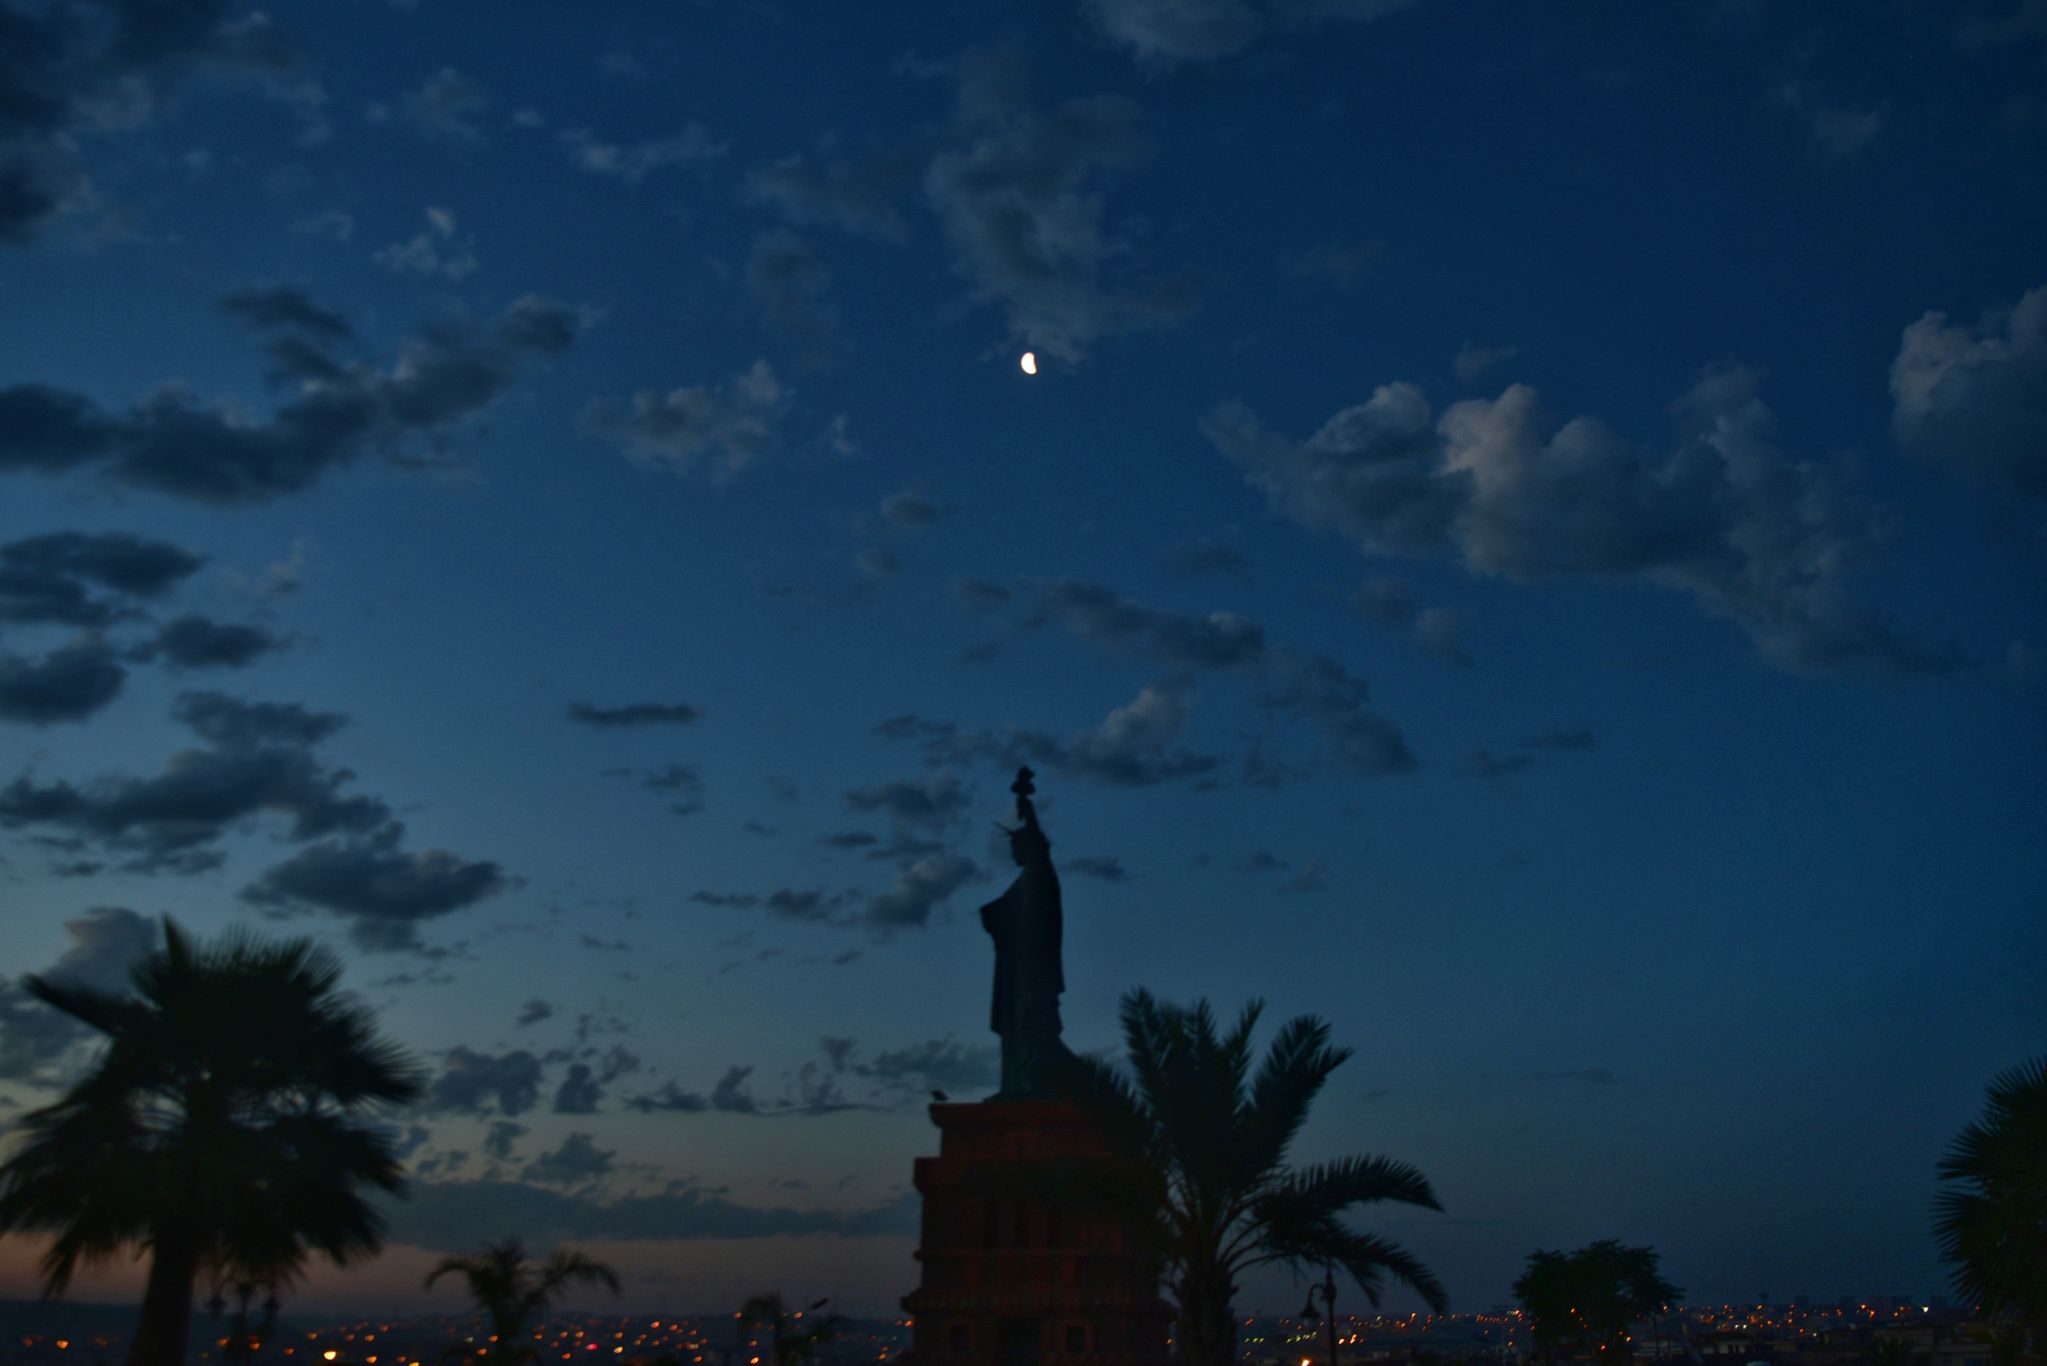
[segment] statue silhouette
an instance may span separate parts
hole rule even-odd
[[[1001,1039],[1002,1080],[998,1098],[1016,1098],[1049,1094],[1054,1066],[1069,1056],[1062,1041],[1058,999],[1063,992],[1061,893],[1047,838],[1039,824],[1031,798],[1035,790],[1031,769],[1024,767],[1013,785],[1019,826],[1009,831],[1011,852],[1020,872],[1002,896],[980,908],[981,924],[994,940],[996,956],[990,1027]]]

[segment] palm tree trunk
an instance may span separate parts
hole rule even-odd
[[[193,1297],[198,1268],[198,1247],[184,1238],[159,1236],[155,1242],[145,1293],[129,1355],[129,1366],[183,1366],[190,1328]]]
[[[1184,1273],[1177,1287],[1176,1341],[1180,1366],[1235,1366],[1236,1326],[1231,1302],[1235,1288],[1229,1277],[1211,1269]]]

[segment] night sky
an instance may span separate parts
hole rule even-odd
[[[17,980],[50,969],[113,985],[167,913],[206,935],[236,924],[319,939],[434,1078],[428,1103],[392,1119],[415,1180],[384,1258],[355,1275],[316,1273],[297,1301],[411,1306],[433,1256],[513,1233],[617,1262],[631,1307],[713,1310],[764,1287],[880,1312],[915,1284],[913,1158],[936,1149],[925,1100],[992,1090],[991,951],[974,911],[1006,885],[1010,775],[1029,762],[1066,887],[1066,1041],[1111,1051],[1124,990],[1325,1016],[1351,1046],[1297,1154],[1388,1153],[1428,1173],[1447,1212],[1364,1213],[1439,1271],[1458,1310],[1501,1303],[1528,1252],[1609,1237],[1654,1245],[1692,1298],[1941,1292],[1929,1228],[1935,1161],[1995,1073],[2040,1050],[2047,1024],[2047,10],[2037,0],[1583,3],[1458,0],[984,0],[952,5],[416,0],[0,0],[0,1123],[48,1097],[90,1054]],[[0,1242],[0,1294],[33,1294],[32,1243]],[[1238,1302],[1279,1312],[1298,1292],[1277,1275]]]

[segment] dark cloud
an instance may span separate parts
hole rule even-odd
[[[991,1089],[1000,1081],[1000,1052],[996,1046],[966,1044],[947,1036],[880,1053],[867,1062],[852,1064],[853,1073],[912,1094],[921,1094],[933,1088],[960,1093]]]
[[[591,1114],[597,1112],[605,1090],[591,1067],[583,1063],[574,1063],[570,1068],[557,1089],[553,1103],[553,1112],[559,1114]]]
[[[1345,293],[1354,293],[1371,270],[1375,268],[1385,253],[1385,243],[1372,239],[1347,242],[1329,242],[1300,250],[1283,253],[1278,260],[1279,273],[1286,278]]]
[[[718,141],[707,129],[697,123],[688,123],[677,136],[624,144],[603,140],[584,128],[564,129],[558,140],[575,165],[590,173],[610,177],[633,187],[657,170],[673,168],[706,168],[729,150],[730,143]]]
[[[647,790],[660,794],[669,800],[671,812],[681,815],[697,814],[704,808],[705,785],[695,765],[673,763],[650,769],[605,769],[606,775],[630,778]]]
[[[790,392],[765,360],[756,360],[751,367],[722,382],[637,392],[625,405],[604,399],[592,405],[587,420],[593,431],[621,442],[628,457],[640,465],[692,477],[701,476],[714,486],[729,483],[766,461],[781,444],[781,427],[790,407]]]
[[[567,715],[570,720],[600,728],[613,728],[652,725],[670,725],[691,724],[702,717],[702,709],[687,703],[638,703],[615,706],[578,702],[568,705]]]
[[[0,622],[65,624],[79,626],[104,626],[122,611],[89,595],[87,585],[96,585],[126,595],[145,598],[158,596],[196,572],[205,560],[178,547],[124,533],[87,534],[73,531],[40,535],[0,546]]]
[[[83,720],[110,704],[121,692],[127,675],[113,650],[101,640],[86,638],[34,658],[0,653],[0,720],[37,725]],[[0,824],[8,823],[6,798],[0,795]]]
[[[343,316],[319,305],[302,290],[286,287],[246,287],[231,291],[220,299],[220,307],[231,315],[242,318],[255,327],[267,329],[285,328],[296,329],[334,341],[345,341],[353,336],[352,328]]]
[[[1127,871],[1115,856],[1083,856],[1066,860],[1064,866],[1069,872],[1111,882],[1120,882],[1127,879]]]
[[[1201,618],[1160,610],[1124,598],[1103,585],[1076,579],[1059,579],[1031,585],[1026,625],[1056,624],[1110,653],[1153,659],[1184,669],[1219,669],[1255,662],[1266,649],[1263,629],[1238,614],[1218,611]]]
[[[971,803],[971,796],[955,773],[942,770],[917,778],[893,780],[845,792],[841,799],[849,810],[866,813],[882,813],[903,826],[942,831],[956,825]]]
[[[1930,312],[1906,328],[1890,376],[1894,428],[1902,449],[1920,459],[1956,466],[2009,496],[2034,500],[2047,499],[2047,285],[2028,291],[2013,308],[1988,311],[1975,327],[1950,323],[1944,313]]]
[[[900,559],[893,550],[885,546],[873,546],[862,550],[855,558],[855,566],[868,578],[879,581],[892,579],[899,575],[902,567]]]
[[[194,614],[186,614],[162,624],[153,642],[153,651],[174,668],[244,667],[264,654],[284,649],[288,642],[260,627],[244,624],[219,622]]]
[[[528,1000],[521,1005],[514,1022],[516,1027],[523,1027],[540,1022],[552,1017],[556,1008],[548,1001],[538,998]]]
[[[818,1236],[915,1238],[918,1205],[914,1193],[874,1209],[849,1212],[744,1206],[688,1183],[676,1183],[659,1193],[626,1196],[610,1203],[519,1182],[494,1181],[458,1182],[418,1181],[411,1185],[408,1199],[392,1207],[392,1240],[433,1248],[476,1247],[513,1227],[537,1246],[597,1239],[648,1240]]]
[[[543,1074],[541,1060],[523,1048],[492,1056],[459,1044],[447,1053],[440,1075],[433,1080],[420,1107],[426,1113],[498,1114],[513,1118],[535,1107]]]
[[[1186,576],[1212,575],[1242,579],[1247,576],[1248,562],[1241,552],[1226,544],[1215,541],[1194,541],[1172,547],[1162,557],[1162,565],[1171,573]]]
[[[1449,665],[1468,668],[1472,662],[1463,645],[1463,619],[1456,611],[1440,607],[1420,608],[1413,598],[1410,586],[1399,578],[1380,576],[1366,580],[1352,599],[1352,609],[1361,617],[1408,635],[1421,650]]]
[[[281,376],[298,384],[298,391],[266,418],[253,419],[230,405],[205,403],[180,390],[162,390],[120,413],[103,411],[89,399],[35,384],[0,390],[0,472],[97,469],[121,483],[199,502],[219,504],[260,503],[305,489],[329,471],[376,449],[402,456],[415,438],[438,442],[459,424],[486,409],[510,386],[528,356],[556,352],[574,335],[575,315],[560,304],[528,296],[485,327],[454,320],[433,324],[405,343],[389,371],[343,361],[302,334],[281,338],[271,354]]]
[[[159,932],[154,922],[130,910],[110,907],[93,909],[63,925],[72,942],[62,955],[39,975],[57,982],[80,985],[104,991],[123,991],[133,965],[156,948]],[[0,1080],[52,1082],[72,1048],[93,1036],[91,1031],[71,1017],[36,1000],[17,982],[0,977]]]
[[[871,928],[886,930],[924,927],[933,912],[963,886],[984,876],[973,860],[958,854],[933,853],[917,859],[899,870],[891,887],[868,897],[858,921]]]
[[[479,120],[489,103],[488,97],[480,84],[451,67],[444,67],[425,79],[421,85],[400,98],[399,109],[406,122],[423,137],[454,150],[481,145],[486,140]]]
[[[1217,758],[1187,751],[1176,744],[1192,708],[1196,690],[1185,675],[1172,675],[1147,684],[1132,701],[1112,711],[1097,728],[1066,738],[1013,726],[988,732],[902,717],[883,725],[894,729],[891,738],[914,736],[922,741],[929,763],[986,763],[1003,770],[1028,765],[1116,786],[1145,786],[1208,775],[1220,766]]]
[[[908,226],[895,202],[912,187],[915,170],[909,157],[899,154],[883,154],[861,166],[840,158],[817,164],[797,155],[754,170],[747,178],[745,190],[748,199],[772,206],[798,224],[827,224],[890,241],[903,241],[908,237]]]
[[[528,1127],[514,1120],[495,1120],[490,1125],[483,1143],[485,1154],[500,1161],[510,1161],[514,1154],[514,1144],[529,1132]]]
[[[1848,594],[1848,573],[1871,532],[1848,518],[1841,493],[1823,470],[1788,460],[1774,447],[1771,413],[1756,396],[1753,373],[1730,367],[1708,373],[1675,407],[1680,437],[1668,451],[1632,447],[1596,419],[1580,418],[1550,432],[1534,389],[1514,384],[1497,399],[1467,399],[1436,414],[1419,389],[1404,383],[1384,385],[1366,402],[1338,413],[1304,443],[1269,433],[1242,404],[1225,404],[1203,423],[1206,434],[1283,511],[1311,529],[1336,529],[1373,554],[1453,554],[1470,573],[1528,581],[1569,576],[1609,578],[1686,592],[1706,612],[1736,621],[1767,659],[1805,670],[1909,670],[1943,666],[1948,660],[1903,638]]]
[[[1141,275],[1126,267],[1139,254],[1135,234],[1105,222],[1105,188],[1114,177],[1147,161],[1153,148],[1138,104],[1118,96],[1077,97],[1046,113],[1030,106],[1021,59],[1015,52],[970,53],[950,68],[958,86],[954,112],[923,172],[924,191],[955,253],[955,268],[970,284],[975,300],[1001,306],[1015,341],[1048,357],[1075,364],[1102,336],[1182,321],[1193,313],[1199,292],[1192,275]]]
[[[722,1112],[746,1114],[758,1114],[761,1107],[746,1084],[754,1068],[735,1064],[726,1069],[710,1093],[710,1109]]]
[[[226,0],[95,0],[85,3],[0,8],[0,131],[0,242],[24,245],[56,216],[90,201],[91,193],[80,149],[94,138],[147,123],[187,82],[201,76],[242,78],[284,96],[314,97],[317,90],[294,75],[299,56],[260,13],[230,20]]]
[[[212,848],[230,830],[264,812],[290,817],[290,837],[306,841],[344,832],[365,835],[391,822],[391,812],[380,799],[343,793],[352,773],[327,768],[304,747],[307,737],[340,721],[287,706],[253,707],[213,694],[186,694],[177,713],[205,735],[218,738],[215,748],[179,751],[155,778],[109,777],[81,788],[66,781],[39,783],[24,775],[0,790],[0,827],[42,826],[71,832],[133,857],[129,867],[141,872],[212,866],[219,858]]]
[[[1084,0],[1083,9],[1102,36],[1146,63],[1160,65],[1215,60],[1237,54],[1269,36],[1311,30],[1325,23],[1370,21],[1404,8],[1413,0]]]
[[[467,907],[502,890],[509,882],[497,862],[467,860],[441,849],[408,852],[396,847],[405,827],[393,821],[369,837],[346,842],[328,841],[306,847],[267,871],[241,894],[252,904],[271,907],[311,906],[345,917],[356,944],[366,951],[407,951],[419,948],[418,927],[421,923]]]
[[[933,524],[943,516],[944,508],[933,499],[929,486],[922,483],[914,483],[885,497],[879,507],[880,520],[887,526],[904,529],[920,528]]]
[[[757,237],[749,256],[746,279],[755,306],[766,325],[790,340],[810,346],[822,346],[836,330],[837,319],[827,300],[833,276],[822,254],[810,241],[783,228]]]
[[[525,1180],[552,1185],[576,1185],[601,1178],[613,1170],[616,1151],[597,1149],[590,1133],[570,1133],[557,1149],[541,1155],[527,1164],[522,1173]]]
[[[669,1081],[655,1091],[627,1097],[624,1103],[626,1108],[643,1113],[699,1113],[709,1109],[709,1102],[700,1094],[682,1090],[675,1082]]]
[[[181,693],[172,708],[175,718],[208,741],[224,749],[247,749],[267,746],[308,747],[326,739],[348,723],[342,714],[314,712],[295,703],[252,703],[210,690]]]
[[[1477,776],[1493,779],[1512,777],[1535,767],[1553,762],[1565,755],[1592,749],[1596,744],[1596,737],[1588,728],[1545,731],[1513,740],[1497,741],[1472,751],[1465,760],[1465,769]]]

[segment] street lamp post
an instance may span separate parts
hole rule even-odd
[[[1333,1275],[1333,1265],[1325,1266],[1325,1281],[1321,1287],[1309,1286],[1302,1317],[1311,1323],[1318,1317],[1326,1318],[1328,1345],[1327,1366],[1337,1366],[1337,1331],[1334,1310],[1335,1285]],[[1324,1308],[1320,1314],[1314,1305],[1318,1288],[1322,1296]]]

